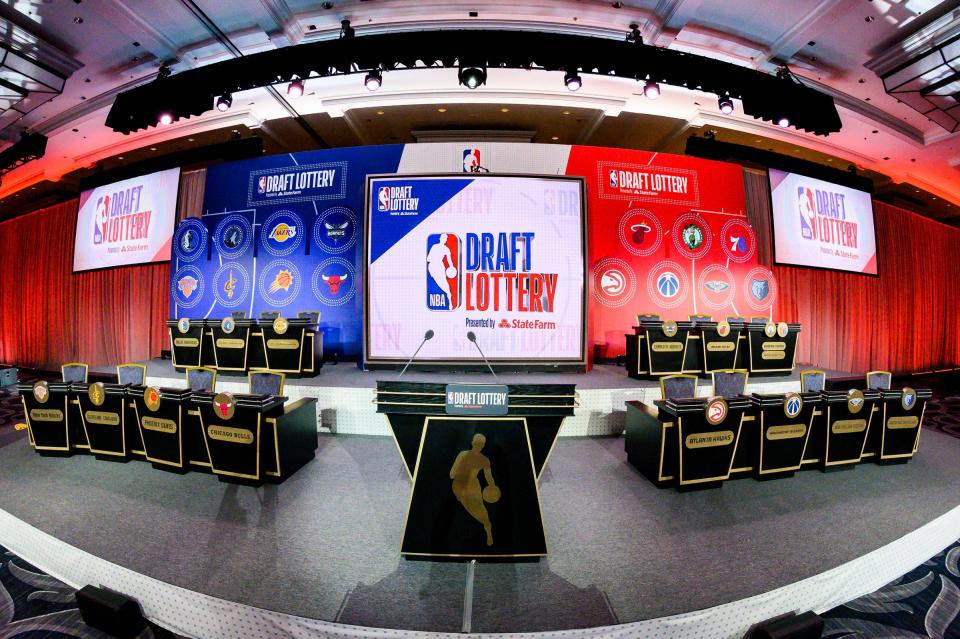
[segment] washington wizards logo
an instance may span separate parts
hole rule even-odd
[[[785,396],[784,405],[784,412],[787,417],[792,419],[796,417],[800,414],[803,404],[802,397],[796,393],[789,393]]]
[[[661,295],[666,298],[672,298],[676,296],[680,289],[680,285],[679,278],[672,272],[668,271],[661,274],[656,283],[657,289]]]

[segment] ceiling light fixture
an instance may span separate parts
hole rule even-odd
[[[296,78],[288,84],[287,93],[288,97],[296,99],[302,96],[304,92],[304,85],[302,79]]]
[[[656,99],[660,96],[660,88],[658,83],[652,80],[647,80],[644,86],[644,96],[651,100]]]
[[[734,109],[734,104],[732,99],[728,95],[723,97],[719,98],[718,103],[719,108],[721,112],[728,115],[733,113]]]
[[[582,79],[575,71],[569,71],[565,74],[564,83],[568,90],[572,92],[578,91],[582,85]]]
[[[164,111],[160,115],[158,121],[161,125],[168,125],[172,123],[173,117],[172,113]]]
[[[783,128],[786,128],[790,126],[790,120],[786,117],[780,117],[777,122],[777,125]]]
[[[365,87],[370,91],[377,91],[382,85],[382,75],[380,69],[373,69],[366,74],[364,81]]]
[[[232,94],[228,93],[220,96],[216,103],[216,107],[219,112],[224,112],[230,109],[232,105]]]
[[[466,67],[460,66],[458,73],[458,80],[460,84],[465,86],[469,89],[474,89],[486,83],[487,79],[487,72],[486,68],[480,67]]]

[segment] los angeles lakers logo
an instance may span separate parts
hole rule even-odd
[[[296,226],[286,224],[288,223],[281,222],[274,226],[269,236],[270,238],[279,243],[283,243],[297,236],[297,232]]]
[[[46,381],[36,381],[33,387],[33,393],[35,400],[39,403],[46,403],[49,398],[49,388]]]
[[[235,400],[231,393],[223,392],[215,395],[213,399],[213,408],[217,417],[223,420],[229,420],[234,416],[235,410]]]
[[[729,409],[725,400],[720,397],[715,397],[708,402],[705,408],[705,416],[708,422],[713,425],[716,425],[724,421],[728,413]]]
[[[792,419],[798,416],[802,410],[803,406],[803,401],[801,395],[792,392],[785,395],[783,406],[784,412],[788,418]]]
[[[289,326],[287,318],[279,317],[274,320],[273,324],[273,328],[275,332],[279,335],[284,334],[287,330]]]
[[[161,398],[159,389],[152,387],[147,387],[144,392],[144,402],[147,408],[152,411],[155,411],[159,409],[161,402]]]
[[[678,328],[676,321],[668,320],[662,323],[662,330],[665,336],[669,337],[673,337],[677,334]]]
[[[105,400],[105,391],[103,383],[100,382],[96,382],[89,385],[88,390],[88,396],[91,402],[95,406],[101,406]]]

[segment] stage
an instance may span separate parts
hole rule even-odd
[[[45,458],[34,454],[22,432],[0,440],[0,543],[70,584],[101,583],[139,598],[147,614],[169,629],[190,636],[291,636],[296,629],[358,637],[362,630],[329,624],[454,633],[463,629],[469,567],[464,563],[401,560],[399,550],[410,483],[391,438],[322,433],[317,458],[282,485],[254,488],[224,484],[207,474],[170,475],[141,463],[115,464],[87,457]],[[552,631],[629,624],[577,636],[689,636],[696,628],[718,637],[785,610],[825,609],[872,590],[917,565],[960,536],[960,441],[924,428],[917,457],[906,465],[882,467],[867,463],[845,472],[805,471],[790,479],[762,482],[747,478],[728,482],[720,489],[688,493],[655,488],[626,462],[622,437],[568,437],[558,443],[541,480],[541,496],[551,554],[537,563],[478,563],[471,587],[472,632]],[[344,378],[368,376],[341,365]]]
[[[604,364],[595,366],[587,373],[553,372],[527,373],[497,373],[501,383],[534,384],[543,383],[576,384],[579,404],[574,416],[565,420],[559,436],[600,436],[621,434],[624,428],[625,402],[634,400],[650,402],[661,397],[657,381],[641,381],[628,378],[625,367]],[[305,397],[317,398],[319,431],[338,434],[390,435],[386,419],[377,412],[373,400],[377,380],[395,380],[399,372],[391,371],[363,371],[353,362],[343,362],[336,365],[326,363],[315,378],[287,378],[284,394],[292,401]],[[800,372],[812,367],[798,366],[791,375],[748,377],[747,393],[782,393],[800,390]],[[403,377],[403,381],[479,383],[490,383],[494,378],[487,372],[426,372],[410,369]],[[182,388],[186,386],[184,374],[175,370],[169,360],[152,360],[147,362],[147,384],[160,387]],[[217,390],[247,393],[247,377],[241,374],[217,373]],[[698,396],[710,395],[711,379],[702,377],[698,382]],[[113,366],[90,371],[115,376],[117,371]],[[847,376],[851,373],[827,370],[827,376]]]

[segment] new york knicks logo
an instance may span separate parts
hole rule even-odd
[[[436,311],[448,311],[458,308],[460,304],[460,287],[461,280],[460,257],[461,249],[460,240],[456,235],[444,233],[428,235],[426,249],[426,304],[428,309]]]
[[[798,210],[800,225],[801,236],[805,239],[810,240],[814,238],[813,227],[815,223],[816,213],[813,190],[807,187],[799,186],[797,191],[798,205]]]
[[[478,172],[481,166],[480,159],[480,150],[475,148],[470,149],[464,149],[462,159],[462,168],[463,172],[472,173]]]
[[[378,188],[378,210],[382,212],[390,210],[390,192],[389,187],[383,187]]]

